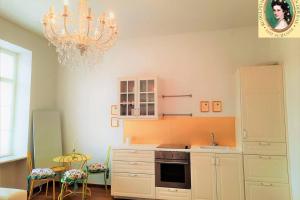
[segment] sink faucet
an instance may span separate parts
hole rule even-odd
[[[215,136],[214,132],[211,132],[211,141],[210,145],[213,146],[217,146],[218,145],[215,140]]]

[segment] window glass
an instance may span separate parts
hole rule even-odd
[[[12,54],[4,52],[6,51],[1,51],[0,54],[0,77],[5,78],[12,79],[14,78],[15,70],[15,56]]]
[[[12,105],[13,101],[13,91],[14,93],[13,84],[10,82],[8,82],[0,81],[0,94],[1,92],[0,99],[0,106],[7,106]]]
[[[0,157],[10,155],[12,147],[11,146],[11,139],[13,136],[13,128],[14,112],[15,98],[16,72],[15,74],[16,66],[16,56],[14,53],[1,49],[0,50]]]

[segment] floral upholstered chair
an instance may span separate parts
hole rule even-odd
[[[39,168],[33,169],[32,164],[32,155],[31,153],[27,153],[27,166],[29,173],[28,178],[27,176],[28,184],[28,198],[29,200],[33,198],[33,190],[36,183],[39,183],[40,187],[40,191],[39,192],[41,191],[41,184],[46,183],[46,198],[48,194],[48,185],[51,180],[53,184],[53,192],[52,196],[53,200],[55,200],[55,173],[52,169],[48,168]]]
[[[103,176],[106,192],[107,190],[107,180],[109,177],[109,165],[110,157],[111,147],[109,146],[107,150],[106,157],[106,159],[104,163],[93,163],[86,166],[86,171],[90,174],[103,174]]]
[[[83,154],[73,151],[72,153],[61,157],[62,161],[60,162],[69,163],[69,170],[65,171],[61,179],[61,191],[58,197],[58,200],[63,200],[63,198],[68,196],[72,194],[80,193],[82,195],[82,199],[86,199],[86,195],[91,195],[90,191],[87,186],[88,174],[83,169],[89,157]],[[79,162],[81,167],[77,168],[73,168],[72,170],[72,163],[76,163],[74,162]],[[82,190],[78,192],[78,185],[82,184]],[[70,186],[72,186],[73,190],[70,189]]]

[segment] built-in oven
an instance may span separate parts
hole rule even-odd
[[[190,154],[189,152],[167,151],[156,151],[155,154],[155,181],[156,187],[180,188],[185,189],[190,189],[191,187],[190,163]]]

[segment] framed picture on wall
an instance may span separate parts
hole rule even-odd
[[[118,115],[118,105],[111,105],[111,115]]]
[[[200,101],[200,111],[203,112],[209,112],[209,101]]]
[[[119,127],[119,119],[116,117],[111,117],[111,127]]]
[[[215,112],[221,112],[222,110],[222,101],[212,101],[212,111]]]

